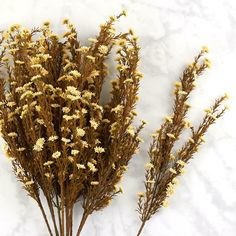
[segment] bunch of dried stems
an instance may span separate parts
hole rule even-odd
[[[82,46],[78,40],[75,27],[66,19],[62,22],[66,25],[67,30],[62,38],[51,31],[49,22],[45,22],[41,28],[30,30],[22,28],[18,25],[11,26],[9,30],[1,33],[1,74],[0,87],[1,129],[2,135],[7,144],[6,151],[12,162],[14,172],[28,193],[38,204],[42,212],[50,234],[53,235],[53,230],[46,215],[41,196],[41,191],[45,197],[51,216],[55,235],[72,235],[73,209],[76,202],[81,200],[84,211],[83,216],[76,235],[79,235],[86,220],[91,213],[107,206],[115,195],[122,192],[122,187],[118,185],[130,159],[137,149],[141,140],[138,135],[145,123],[136,128],[132,124],[135,114],[135,104],[138,99],[137,94],[142,75],[137,69],[139,58],[139,48],[137,44],[137,38],[131,30],[127,33],[117,35],[113,25],[116,20],[127,13],[122,12],[118,17],[110,17],[108,22],[101,25],[99,35],[95,38],[89,38],[90,46]],[[100,105],[100,97],[103,83],[109,72],[105,61],[110,52],[114,47],[116,48],[117,76],[112,82],[111,100],[106,104]]]
[[[139,127],[133,127],[133,120],[136,115],[135,108],[138,97],[139,84],[142,74],[138,71],[139,53],[140,48],[137,44],[137,38],[131,29],[126,33],[117,34],[114,25],[115,21],[125,14],[125,11],[116,17],[112,17],[104,24],[100,25],[100,31],[97,37],[89,39],[90,45],[86,46],[81,45],[75,28],[67,18],[63,22],[67,29],[63,36],[59,36],[52,31],[49,22],[45,22],[42,27],[29,30],[18,25],[11,26],[9,30],[1,32],[0,45],[0,121],[2,137],[6,142],[5,149],[8,157],[11,161],[15,175],[23,185],[29,196],[36,201],[43,215],[50,236],[72,236],[74,207],[79,200],[83,208],[83,213],[81,221],[75,234],[79,236],[84,225],[89,215],[107,206],[115,195],[122,192],[122,188],[119,183],[131,158],[137,151],[142,140],[138,135],[146,123],[142,121]],[[220,105],[226,97],[219,98],[207,113],[199,127],[195,129],[184,119],[190,107],[187,102],[189,95],[194,88],[194,83],[197,76],[210,66],[210,62],[206,59],[202,61],[203,54],[208,50],[204,48],[193,63],[186,68],[180,81],[176,83],[174,108],[173,115],[167,116],[161,128],[154,134],[152,143],[149,150],[150,162],[146,166],[146,171],[145,193],[139,193],[138,208],[142,224],[138,234],[139,236],[145,223],[162,205],[166,205],[166,199],[173,191],[173,187],[176,182],[176,176],[183,172],[183,167],[196,151],[199,145],[204,141],[203,137],[209,126],[224,113],[225,109],[219,110]],[[114,48],[116,53],[117,75],[115,79],[111,81],[111,98],[106,104],[101,104],[101,94],[103,85],[109,71],[106,60]],[[189,127],[192,134],[188,142],[174,155],[172,151],[173,147],[185,127]],[[50,220],[47,215],[48,211],[50,215]]]

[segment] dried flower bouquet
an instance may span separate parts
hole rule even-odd
[[[90,45],[86,46],[81,45],[75,28],[66,18],[63,22],[68,29],[62,37],[52,32],[49,22],[45,22],[42,27],[29,30],[16,25],[11,26],[9,30],[1,32],[0,45],[0,121],[2,137],[6,142],[6,152],[12,163],[14,173],[27,192],[37,203],[43,215],[50,236],[72,236],[74,207],[79,200],[83,208],[83,213],[81,221],[75,234],[79,236],[84,225],[89,215],[107,206],[115,195],[122,192],[122,187],[118,184],[127,168],[128,162],[138,149],[141,139],[139,134],[145,124],[143,120],[138,128],[132,125],[134,117],[136,116],[135,107],[138,97],[139,84],[142,74],[138,71],[139,49],[137,38],[131,29],[126,33],[117,34],[114,27],[115,21],[125,14],[125,11],[116,17],[110,17],[109,21],[100,26],[100,31],[97,37],[89,39]],[[167,116],[165,122],[154,136],[149,152],[150,162],[146,166],[147,170],[145,187],[147,192],[139,194],[138,210],[142,224],[138,234],[139,236],[145,223],[162,205],[166,205],[166,197],[173,192],[173,185],[176,181],[176,176],[183,172],[183,167],[196,151],[199,145],[204,141],[203,136],[210,125],[223,114],[224,110],[217,110],[226,96],[217,100],[212,108],[208,110],[206,115],[199,128],[195,129],[184,119],[189,107],[186,102],[190,93],[193,89],[195,79],[210,65],[208,60],[200,61],[206,49],[205,47],[193,64],[186,69],[180,82],[176,82],[174,111],[172,116]],[[116,51],[117,75],[115,79],[111,81],[111,100],[105,104],[100,103],[103,84],[109,71],[106,61],[112,49]],[[185,126],[190,127],[192,134],[189,140],[177,154],[173,155],[172,150],[175,143]]]
[[[140,81],[142,75],[137,69],[139,58],[139,48],[137,44],[137,38],[130,29],[129,33],[117,34],[113,25],[116,20],[127,13],[122,12],[118,17],[110,17],[108,22],[100,26],[100,31],[98,37],[89,39],[90,46],[82,46],[78,40],[76,29],[67,19],[63,22],[68,29],[62,38],[51,31],[49,22],[45,22],[41,28],[30,30],[22,28],[18,25],[12,25],[8,31],[2,32],[1,43],[1,75],[0,86],[1,130],[3,137],[7,144],[6,150],[12,162],[14,172],[28,193],[38,204],[41,210],[48,228],[50,235],[72,235],[73,213],[73,206],[79,199],[82,203],[84,213],[76,235],[79,235],[87,217],[95,210],[99,210],[107,206],[114,195],[123,191],[118,184],[127,167],[129,160],[136,151],[141,140],[138,135],[145,123],[136,128],[131,124],[136,114],[134,110]],[[116,46],[117,78],[112,81],[111,99],[108,104],[100,105],[100,99],[103,83],[109,72],[105,61],[110,52]],[[53,229],[46,215],[45,207],[42,203],[42,192],[45,197],[53,224]]]

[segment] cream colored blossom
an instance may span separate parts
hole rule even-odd
[[[101,147],[98,146],[94,148],[94,151],[97,153],[101,153],[105,152],[105,149]]]
[[[77,128],[76,131],[77,136],[82,137],[86,134],[85,133],[84,129],[80,128]]]
[[[98,127],[98,123],[93,119],[91,119],[90,122],[90,126],[96,130]]]
[[[55,162],[51,161],[48,161],[43,164],[45,166],[49,166],[53,164]]]
[[[27,181],[25,184],[25,186],[29,186],[34,184],[34,181],[32,179],[31,181]]]
[[[96,172],[97,170],[97,169],[93,163],[91,162],[87,162],[87,166],[88,166],[91,172]]]
[[[149,162],[150,163],[146,163],[145,165],[145,169],[148,170],[152,169],[154,166],[153,164]]]
[[[98,49],[101,54],[107,54],[109,49],[108,48],[106,45],[101,45],[101,47],[100,45]]]
[[[69,113],[70,112],[70,108],[68,107],[63,107],[62,109],[63,113]]]
[[[204,46],[203,45],[201,52],[204,53],[208,53],[209,51],[208,47]]]
[[[71,151],[71,155],[76,156],[79,152],[79,150],[73,149]]]
[[[118,105],[112,109],[111,110],[112,112],[117,113],[121,112],[123,110],[124,106],[122,105]]]
[[[144,192],[138,192],[137,195],[139,198],[143,198],[145,196]]]
[[[177,173],[176,170],[175,170],[172,168],[167,169],[172,173],[175,174]]]
[[[20,99],[21,100],[27,97],[32,97],[33,96],[33,92],[30,90],[25,91],[21,96]]]
[[[167,208],[169,205],[168,201],[166,199],[162,202],[162,206],[165,208]]]
[[[171,183],[169,183],[167,188],[166,191],[167,196],[170,196],[174,194],[175,188],[174,190],[174,185]]]
[[[172,139],[175,139],[175,136],[173,134],[169,133],[167,133],[167,136]]]
[[[12,137],[17,137],[19,135],[15,132],[11,132],[7,134],[9,135],[7,136]]]
[[[182,166],[185,166],[187,164],[183,161],[181,160],[178,160],[177,163]]]
[[[25,63],[24,61],[16,60],[15,63],[21,65]]]
[[[57,151],[52,154],[52,158],[55,158],[56,159],[60,157],[61,156],[61,152],[59,151]]]
[[[86,53],[89,51],[89,47],[83,46],[77,49],[76,50],[76,51]]]
[[[93,62],[94,64],[95,62],[95,57],[88,55],[87,54],[86,58]]]
[[[42,151],[44,143],[45,143],[45,139],[43,138],[39,138],[36,142],[36,143],[33,148],[33,150],[37,151],[38,152]]]
[[[188,139],[190,143],[194,144],[195,142],[193,138],[189,137]]]
[[[12,107],[16,105],[17,104],[13,101],[9,102],[7,104],[8,107]]]
[[[182,90],[178,91],[178,94],[181,95],[185,95],[189,94],[185,91],[180,91]]]
[[[131,125],[129,125],[126,131],[127,131],[127,133],[131,135],[133,137],[135,134],[135,130],[133,126]]]
[[[81,164],[76,164],[77,168],[80,169],[86,169],[85,165]]]
[[[77,70],[73,70],[69,72],[69,74],[77,78],[81,77],[81,75]]]
[[[165,116],[165,120],[170,123],[174,122],[173,121],[171,116]]]
[[[61,138],[62,142],[67,143],[69,143],[71,140],[67,138],[63,137]]]
[[[50,136],[48,139],[48,141],[52,141],[52,142],[58,139],[58,136],[54,135],[55,136]]]
[[[97,181],[91,181],[90,184],[94,186],[99,184],[99,182]]]

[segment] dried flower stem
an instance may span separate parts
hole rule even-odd
[[[193,155],[194,153],[198,151],[198,147],[204,142],[204,135],[212,124],[224,114],[226,108],[221,108],[222,103],[228,96],[223,96],[216,100],[213,106],[207,110],[202,122],[196,130],[185,118],[190,107],[190,106],[187,102],[189,96],[195,87],[195,80],[206,68],[210,67],[210,63],[208,59],[202,59],[203,55],[208,50],[204,47],[192,64],[188,66],[184,71],[180,82],[176,82],[174,92],[175,98],[174,102],[173,115],[165,117],[165,121],[153,136],[153,140],[150,146],[149,152],[150,162],[146,164],[145,187],[145,193],[139,194],[138,203],[138,210],[140,217],[142,223],[138,231],[137,236],[141,235],[141,233],[147,221],[162,207],[167,205],[167,199],[174,191],[174,187],[177,183],[177,179],[176,177],[184,172],[184,167]],[[176,142],[185,128],[190,129],[191,135],[188,141],[183,145],[181,149],[174,154],[173,148]]]

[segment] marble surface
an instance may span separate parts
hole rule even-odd
[[[236,102],[235,98],[236,90],[235,78],[236,38],[236,1],[230,0],[171,0],[167,1],[155,0],[123,0],[119,1],[91,0],[53,0],[49,1],[43,0],[1,0],[0,29],[6,28],[12,23],[19,23],[29,27],[38,25],[45,20],[51,20],[56,30],[60,30],[60,23],[63,18],[68,17],[76,24],[83,40],[94,35],[98,30],[98,25],[106,20],[109,15],[117,14],[123,8],[128,10],[128,17],[118,22],[118,29],[124,31],[130,27],[134,29],[140,38],[142,60],[141,69],[145,76],[140,91],[141,99],[137,108],[140,117],[150,122],[143,133],[145,141],[142,145],[140,154],[134,157],[129,166],[129,170],[124,179],[124,194],[115,198],[111,206],[102,211],[92,215],[84,229],[82,236],[135,236],[140,223],[136,211],[136,192],[142,190],[144,177],[143,166],[147,159],[146,151],[150,140],[149,134],[161,124],[162,117],[171,111],[171,94],[173,82],[178,78],[185,64],[189,64],[203,44],[209,46],[210,52],[209,57],[212,61],[212,69],[199,79],[198,86],[191,99],[193,108],[188,117],[196,125],[203,114],[202,110],[210,105],[216,96],[220,95],[227,91],[232,96],[228,103],[230,109],[224,117],[211,129],[206,137],[207,141],[195,158],[187,168],[187,173],[180,180],[180,185],[171,199],[169,208],[163,209],[150,220],[143,232],[143,236],[236,236]],[[15,180],[8,162],[1,150],[0,157],[0,236],[44,236],[48,235],[39,211],[34,202],[26,196],[19,183]]]

